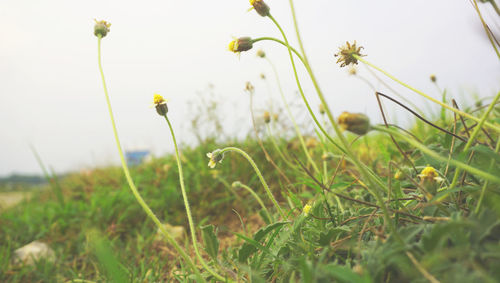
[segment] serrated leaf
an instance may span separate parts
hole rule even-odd
[[[202,234],[202,238],[205,246],[205,250],[212,258],[212,259],[216,260],[217,258],[219,247],[219,242],[217,236],[216,237],[217,231],[214,225],[207,225],[202,227],[201,228]]]
[[[253,239],[252,239],[243,244],[239,251],[238,258],[239,262],[245,262],[251,255],[257,251],[257,246],[254,244],[257,243],[260,245],[260,241],[269,233],[274,230],[281,227],[286,224],[291,223],[288,221],[284,221],[282,222],[277,222],[269,225],[258,230],[254,235]]]

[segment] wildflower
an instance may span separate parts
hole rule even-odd
[[[337,63],[341,63],[340,67],[344,67],[349,65],[352,64],[358,64],[358,60],[352,55],[363,56],[367,56],[360,54],[362,48],[363,50],[363,47],[357,47],[356,44],[356,40],[352,45],[348,42],[346,42],[346,45],[339,48],[340,51],[336,54],[333,56],[338,57]]]
[[[366,115],[359,113],[355,113],[343,112],[338,118],[338,123],[343,129],[354,133],[359,135],[363,135],[367,133],[370,129],[370,123],[369,119]]]
[[[312,207],[311,205],[307,204],[303,207],[303,212],[304,216],[308,216]]]
[[[155,107],[157,112],[160,116],[164,116],[167,114],[168,110],[167,103],[166,105],[167,100],[165,100],[162,96],[158,94],[154,94],[153,103]]]
[[[434,168],[430,166],[426,166],[421,172],[418,176],[420,179],[420,185],[428,192],[432,194],[435,194],[438,186],[438,183],[442,181],[443,179],[439,176],[437,172]]]
[[[267,124],[270,123],[271,119],[270,113],[267,111],[265,111],[263,115],[264,122]]]
[[[325,114],[325,108],[323,104],[319,104],[319,110],[320,114],[323,114],[321,115]]]
[[[208,166],[211,168],[215,168],[217,162],[221,163],[224,157],[224,154],[220,152],[222,151],[219,149],[217,149],[210,153],[207,153],[207,157],[210,159],[208,163]]]
[[[395,174],[394,177],[397,181],[398,180],[400,179],[402,174],[401,171],[398,170]]]
[[[238,53],[252,49],[253,45],[253,42],[250,37],[241,37],[231,41],[228,46],[228,50],[235,53]]]
[[[256,53],[257,56],[261,58],[265,58],[266,54],[265,53],[262,49],[259,49]]]
[[[266,78],[265,74],[263,73],[261,73],[260,76],[261,79],[265,80]]]
[[[437,80],[437,78],[435,74],[432,74],[430,77],[430,79],[434,84]]]
[[[249,91],[247,92],[252,93],[254,92],[254,86],[250,83],[252,82],[246,82],[245,89],[245,91]]]
[[[95,23],[96,23],[94,27],[94,35],[98,37],[100,36],[101,38],[105,37],[110,30],[111,23],[109,23],[104,20],[96,21],[98,20],[94,19]]]
[[[252,6],[251,10],[252,8],[256,10],[257,13],[263,17],[268,16],[270,11],[270,9],[269,7],[264,1],[260,0],[251,0],[249,1]]]
[[[279,116],[278,113],[274,113],[273,116],[273,121],[276,121],[274,122],[278,121]]]

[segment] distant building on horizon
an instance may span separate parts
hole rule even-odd
[[[133,166],[141,164],[145,159],[149,156],[150,152],[149,150],[131,150],[129,151],[125,151],[125,153],[126,161],[129,166]]]

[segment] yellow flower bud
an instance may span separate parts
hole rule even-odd
[[[258,14],[264,17],[269,15],[270,8],[269,7],[264,1],[260,0],[249,0],[250,4],[251,4]]]
[[[359,135],[363,135],[367,133],[370,129],[370,123],[369,119],[366,115],[359,113],[355,113],[343,112],[338,118],[338,123],[343,129],[354,133]]]

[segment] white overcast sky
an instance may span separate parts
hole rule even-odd
[[[259,96],[267,95],[265,85],[258,79],[261,72],[272,75],[269,65],[255,56],[256,48],[238,57],[225,49],[232,36],[268,36],[281,37],[270,20],[248,11],[248,0],[219,0],[215,1],[185,0],[137,1],[99,0],[74,1],[63,0],[0,0],[0,175],[41,172],[29,148],[33,143],[45,162],[59,172],[112,163],[117,163],[118,159],[97,66],[97,41],[93,34],[93,18],[104,19],[112,23],[111,32],[103,41],[103,64],[122,143],[126,149],[147,148],[158,154],[171,151],[172,143],[165,122],[150,107],[153,93],[157,92],[169,98],[169,115],[181,141],[190,143],[189,122],[193,116],[186,104],[211,83],[227,114],[226,121],[243,121],[243,127],[249,127],[250,123],[246,97],[242,90],[246,81],[253,81]],[[331,0],[295,0],[299,23],[308,56],[335,115],[344,110],[367,113],[374,121],[381,121],[371,89],[336,65],[333,55],[346,40],[355,40],[365,48],[366,59],[376,64],[410,84],[438,98],[439,94],[429,80],[429,74],[436,74],[440,85],[463,104],[474,95],[485,97],[493,95],[500,89],[500,68],[498,59],[485,37],[475,11],[468,0],[378,0],[341,1]],[[293,95],[296,90],[288,56],[284,48],[271,42],[262,42],[256,46],[264,49],[277,66],[287,95]],[[288,0],[268,0],[272,14],[281,23],[294,45],[296,44]],[[487,5],[480,4],[492,29],[499,30],[500,20]],[[317,105],[317,98],[306,76],[301,76],[308,96],[313,105]],[[418,103],[422,100],[415,94],[391,84],[408,98]],[[369,78],[370,74],[360,65],[360,74]],[[371,79],[378,88],[385,90],[379,83]],[[275,84],[270,88],[276,92]]]

